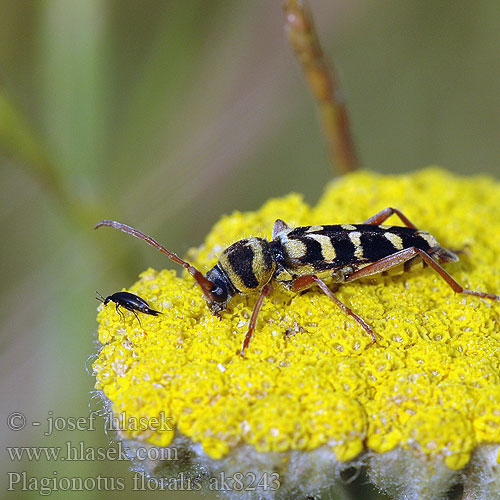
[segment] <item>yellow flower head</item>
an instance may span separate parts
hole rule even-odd
[[[279,452],[281,468],[299,453],[327,450],[332,461],[351,461],[364,451],[376,456],[395,450],[417,459],[442,464],[452,471],[465,468],[474,450],[485,443],[500,445],[500,303],[454,293],[439,275],[428,268],[397,276],[376,277],[340,286],[337,296],[372,326],[379,340],[374,344],[364,330],[315,287],[299,295],[276,287],[262,307],[252,341],[243,360],[239,354],[256,296],[236,296],[220,319],[211,314],[198,287],[188,272],[179,277],[175,271],[147,269],[129,291],[143,297],[161,316],[140,315],[142,328],[130,312],[123,322],[112,305],[98,307],[99,337],[102,348],[94,365],[96,388],[103,391],[115,415],[149,419],[167,414],[172,425],[153,429],[133,428],[120,431],[123,438],[165,448],[178,436],[197,444],[199,453],[214,459],[225,459],[243,449],[261,453]],[[296,194],[268,201],[259,211],[224,216],[208,235],[203,246],[189,252],[188,260],[203,271],[212,267],[223,249],[237,240],[253,235],[270,239],[273,222],[279,217],[291,225],[359,223],[387,206],[399,207],[420,229],[431,232],[444,247],[461,251],[459,262],[446,265],[448,272],[466,288],[500,294],[500,184],[488,178],[459,178],[436,168],[409,175],[383,176],[365,172],[352,174],[330,184],[317,205],[311,208]],[[396,217],[387,223],[401,225]]]

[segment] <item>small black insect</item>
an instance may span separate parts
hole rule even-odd
[[[101,301],[106,306],[110,301],[115,302],[116,310],[121,316],[123,320],[125,319],[123,314],[119,308],[120,306],[128,310],[134,314],[142,328],[142,325],[136,311],[155,316],[162,313],[151,308],[145,300],[138,296],[129,292],[121,292],[117,292],[104,298],[99,292],[95,292],[100,296],[95,298]]]

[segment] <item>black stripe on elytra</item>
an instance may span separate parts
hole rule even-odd
[[[416,233],[416,231],[411,232],[399,233],[396,234],[400,235],[403,241],[404,248],[415,247],[427,251],[430,247],[429,243],[423,238]]]
[[[385,237],[383,233],[377,233],[369,231],[360,232],[360,239],[363,252],[363,258],[369,261],[374,262],[389,255],[393,254],[398,251],[390,240]]]
[[[307,230],[311,227],[309,226],[300,226],[302,227],[297,227],[292,229],[292,230],[287,233],[288,238],[298,239],[302,240],[302,236],[307,233]]]
[[[324,260],[322,252],[321,244],[317,241],[311,238],[305,239],[299,239],[306,247],[306,254],[298,260],[303,264],[314,264],[315,262],[319,262]]]
[[[247,246],[245,239],[233,244],[230,252],[228,252],[227,257],[233,271],[243,282],[244,285],[249,289],[256,289],[259,285],[258,281],[253,272],[252,265],[248,265],[248,263],[253,263],[254,256],[254,252],[251,247]]]
[[[303,264],[312,264],[316,270],[329,269],[345,265],[351,264],[357,260],[354,256],[356,248],[349,236],[350,231],[343,228],[339,225],[324,226],[321,230],[311,232],[307,232],[308,227],[302,228],[297,228],[288,234],[289,239],[293,235],[294,238],[299,240],[306,245],[306,255],[299,260]],[[336,253],[336,257],[333,263],[328,263],[324,261],[320,242],[312,238],[307,237],[313,234],[323,235],[329,238]]]
[[[350,231],[348,231],[341,229],[334,234],[330,234],[330,239],[336,253],[336,257],[334,261],[335,266],[339,266],[351,264],[357,261],[357,259],[354,254],[356,249],[355,245],[352,241],[349,236]]]

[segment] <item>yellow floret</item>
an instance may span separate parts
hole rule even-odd
[[[252,445],[259,451],[311,450],[328,445],[340,461],[351,460],[365,448],[381,454],[400,445],[419,456],[441,458],[451,470],[464,467],[477,444],[500,443],[500,303],[474,297],[456,295],[440,276],[428,268],[399,276],[374,278],[341,286],[336,295],[373,326],[378,338],[376,345],[359,325],[316,288],[299,295],[277,288],[264,304],[245,360],[239,354],[256,296],[236,297],[220,320],[211,314],[198,287],[187,272],[180,277],[173,271],[147,270],[129,290],[143,297],[161,316],[140,315],[142,328],[132,314],[125,311],[124,323],[112,304],[99,307],[99,339],[103,346],[94,365],[97,389],[101,389],[110,402],[115,415],[125,414],[128,419],[150,419],[167,414],[174,429],[124,429],[121,435],[166,447],[176,431],[201,444],[211,458],[222,458],[240,444]],[[214,265],[221,251],[236,240],[250,236],[270,237],[274,219],[281,218],[291,226],[360,222],[389,205],[401,209],[418,227],[433,234],[444,247],[462,251],[459,262],[447,265],[447,270],[466,288],[500,294],[500,184],[488,178],[459,178],[434,167],[405,176],[383,176],[366,172],[354,173],[330,184],[315,208],[307,205],[298,194],[268,201],[259,211],[224,216],[214,227],[201,248],[189,252],[188,259],[204,272]],[[394,215],[387,223],[402,225]]]

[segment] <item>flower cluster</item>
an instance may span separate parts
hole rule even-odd
[[[255,333],[244,360],[238,355],[256,296],[237,296],[220,320],[211,314],[197,285],[187,272],[179,277],[175,271],[147,269],[129,290],[147,300],[151,307],[163,312],[159,317],[141,315],[142,328],[131,313],[123,321],[112,306],[99,306],[99,342],[103,345],[93,366],[97,387],[109,402],[112,413],[150,419],[162,414],[170,416],[174,428],[121,430],[121,437],[128,442],[163,447],[181,444],[192,451],[187,468],[202,464],[206,473],[221,470],[278,470],[282,478],[281,489],[262,498],[286,498],[292,492],[318,493],[338,479],[334,471],[346,464],[366,464],[370,478],[378,487],[402,498],[437,499],[459,479],[467,488],[491,498],[489,491],[500,490],[499,456],[500,430],[500,303],[469,296],[456,295],[440,276],[428,268],[398,276],[372,278],[339,287],[337,295],[372,326],[379,339],[375,344],[353,319],[345,315],[329,298],[314,288],[300,295],[276,288],[261,308]],[[434,167],[416,173],[400,176],[384,176],[362,171],[332,182],[314,208],[296,194],[268,201],[259,211],[224,216],[211,231],[202,247],[190,251],[188,259],[201,270],[214,266],[221,251],[235,240],[250,236],[269,237],[274,220],[281,217],[290,226],[360,222],[389,205],[399,208],[420,228],[433,234],[443,246],[460,251],[460,261],[446,268],[463,287],[500,294],[500,184],[488,178],[459,178]],[[386,223],[400,225],[396,217]],[[299,480],[305,490],[296,490]]]

